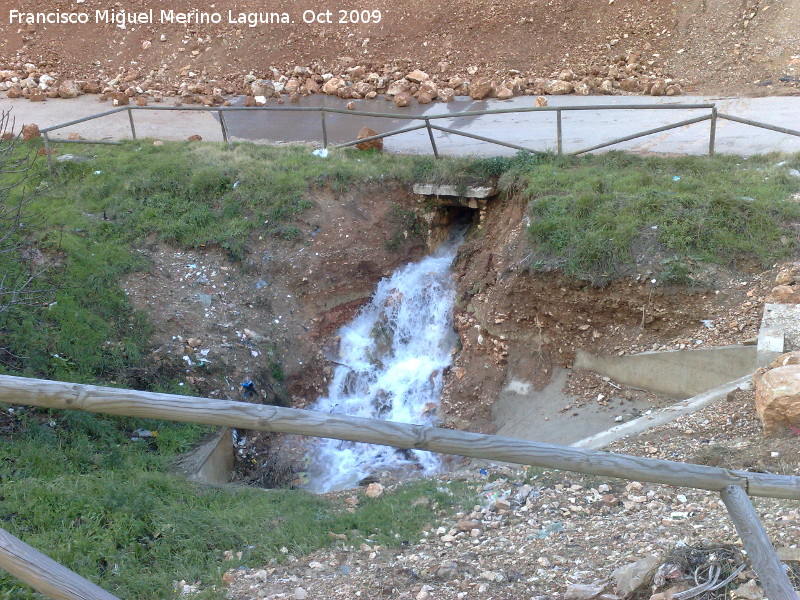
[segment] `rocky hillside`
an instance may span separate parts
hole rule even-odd
[[[185,0],[170,3],[172,13],[161,15],[162,4],[146,0],[124,0],[111,9],[99,0],[81,2],[33,0],[19,13],[0,15],[0,90],[11,87],[11,96],[66,97],[85,91],[121,94],[118,103],[131,97],[154,98],[179,94],[187,101],[220,105],[227,94],[286,95],[293,98],[322,91],[346,98],[361,98],[389,92],[405,92],[425,102],[462,93],[476,98],[548,93],[613,94],[621,93],[792,94],[798,91],[800,69],[800,0],[782,2],[718,0],[615,0],[588,2],[577,0],[426,2],[418,0],[355,0],[341,13],[318,0],[312,0],[300,10],[291,3],[270,7],[272,13],[253,0],[221,0],[202,10]],[[86,24],[46,24],[38,14],[59,14],[86,13]],[[258,88],[261,79],[272,83]]]

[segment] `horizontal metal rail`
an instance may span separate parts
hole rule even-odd
[[[463,136],[469,138],[519,150],[531,152],[535,152],[536,151],[523,146],[501,141],[494,139],[474,134],[472,134],[450,128],[433,125],[430,125],[431,129],[438,130],[447,133]]]
[[[718,118],[740,123],[785,134],[800,137],[800,131],[781,127],[751,120],[722,113],[717,113]]]
[[[563,111],[612,110],[683,110],[710,109],[710,114],[643,131],[572,152],[576,156],[636,139],[709,120],[711,124],[709,135],[708,154],[712,155],[715,150],[717,119],[723,119],[799,137],[800,131],[742,118],[717,112],[716,105],[712,103],[694,103],[690,104],[633,104],[611,105],[594,104],[579,106],[535,107],[519,107],[468,111],[430,115],[410,115],[341,109],[325,107],[265,106],[248,107],[242,106],[215,107],[197,106],[125,106],[41,129],[44,137],[49,168],[52,173],[54,166],[49,147],[49,143],[83,143],[116,144],[120,142],[104,141],[49,139],[48,133],[67,127],[126,111],[129,117],[132,138],[137,139],[133,116],[134,111],[198,111],[216,113],[220,123],[223,141],[231,146],[229,126],[224,115],[230,112],[251,111],[316,113],[321,115],[323,146],[328,148],[328,134],[325,118],[326,114],[338,114],[350,116],[424,122],[419,125],[407,127],[335,145],[336,148],[344,148],[367,142],[427,128],[434,156],[440,157],[432,132],[435,129],[443,132],[518,150],[532,152],[537,151],[526,146],[446,127],[434,125],[430,121],[490,115],[543,112],[556,112],[556,146],[560,155],[563,147],[562,116]]]
[[[363,138],[335,145],[334,148],[343,148],[388,137],[426,128],[425,123],[420,125],[416,125],[402,129],[389,132],[382,134],[378,134]]]
[[[662,132],[711,119],[711,115],[705,115],[703,116],[660,127],[615,139],[608,142],[603,143],[573,152],[574,155],[578,155],[613,145]]]
[[[492,109],[430,115],[409,115],[319,107],[260,106],[252,107],[237,106],[221,107],[191,106],[126,106],[41,129],[42,132],[47,132],[81,123],[90,120],[126,111],[192,111],[213,112],[262,111],[285,112],[323,112],[346,115],[404,120],[431,120],[488,115],[537,112],[604,110],[685,110],[714,108],[713,104],[698,103],[694,104],[679,104],[649,105],[643,104],[566,106],[562,107],[520,107],[504,109]]]

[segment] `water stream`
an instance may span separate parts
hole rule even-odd
[[[451,267],[461,236],[441,246],[433,255],[398,269],[391,277],[381,280],[372,299],[349,324],[338,331],[341,339],[337,366],[326,396],[319,399],[312,409],[326,412],[417,424],[433,424],[441,393],[444,369],[450,365],[457,338],[452,325],[452,312],[455,292],[451,276]],[[368,475],[408,466],[429,475],[440,467],[440,457],[429,452],[323,439],[314,446],[309,455],[309,490],[322,492],[355,486]]]

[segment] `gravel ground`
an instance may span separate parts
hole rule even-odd
[[[475,485],[476,505],[470,510],[446,515],[419,539],[403,543],[400,548],[383,548],[365,543],[358,547],[339,540],[335,547],[302,557],[288,556],[286,562],[226,573],[230,599],[277,598],[405,598],[446,600],[476,598],[506,599],[619,598],[613,570],[649,556],[661,567],[659,585],[649,582],[627,598],[650,598],[653,593],[671,588],[690,577],[691,568],[677,559],[675,553],[719,561],[742,545],[717,493],[535,469],[496,467],[480,470],[476,464],[470,470],[442,477],[470,480]],[[609,450],[647,456],[796,475],[800,473],[798,443],[791,431],[770,440],[762,437],[750,394],[740,392],[711,407],[645,433],[615,443]],[[797,502],[758,498],[754,503],[775,546],[798,561],[800,538],[800,507]],[[739,598],[762,598],[749,565],[726,588],[739,591]],[[723,590],[697,597],[726,598]],[[796,575],[798,562],[786,562]],[[343,501],[354,494],[339,494]]]

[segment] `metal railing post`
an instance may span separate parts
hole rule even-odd
[[[557,154],[561,155],[563,151],[562,125],[562,112],[559,107],[556,112],[557,120]]]
[[[425,118],[425,123],[435,158],[438,159],[439,155],[438,151],[432,131],[429,119]]]
[[[716,123],[717,123],[717,109],[715,105],[711,111],[710,128],[710,132],[708,154],[709,156],[713,156],[715,151]]]
[[[54,175],[54,164],[53,166],[51,151],[49,139],[48,132],[43,132],[44,145],[48,166],[48,168],[50,175]]]
[[[321,115],[321,122],[323,137],[323,148],[328,148],[328,136],[326,122],[326,110],[324,107],[320,109]]]
[[[133,112],[131,107],[128,107],[127,110],[129,118],[132,135],[133,140],[137,140],[137,137],[134,122],[133,116]]]
[[[224,113],[221,109],[217,111],[220,122],[223,140],[229,148],[231,144],[229,138],[227,128],[224,118]]]

